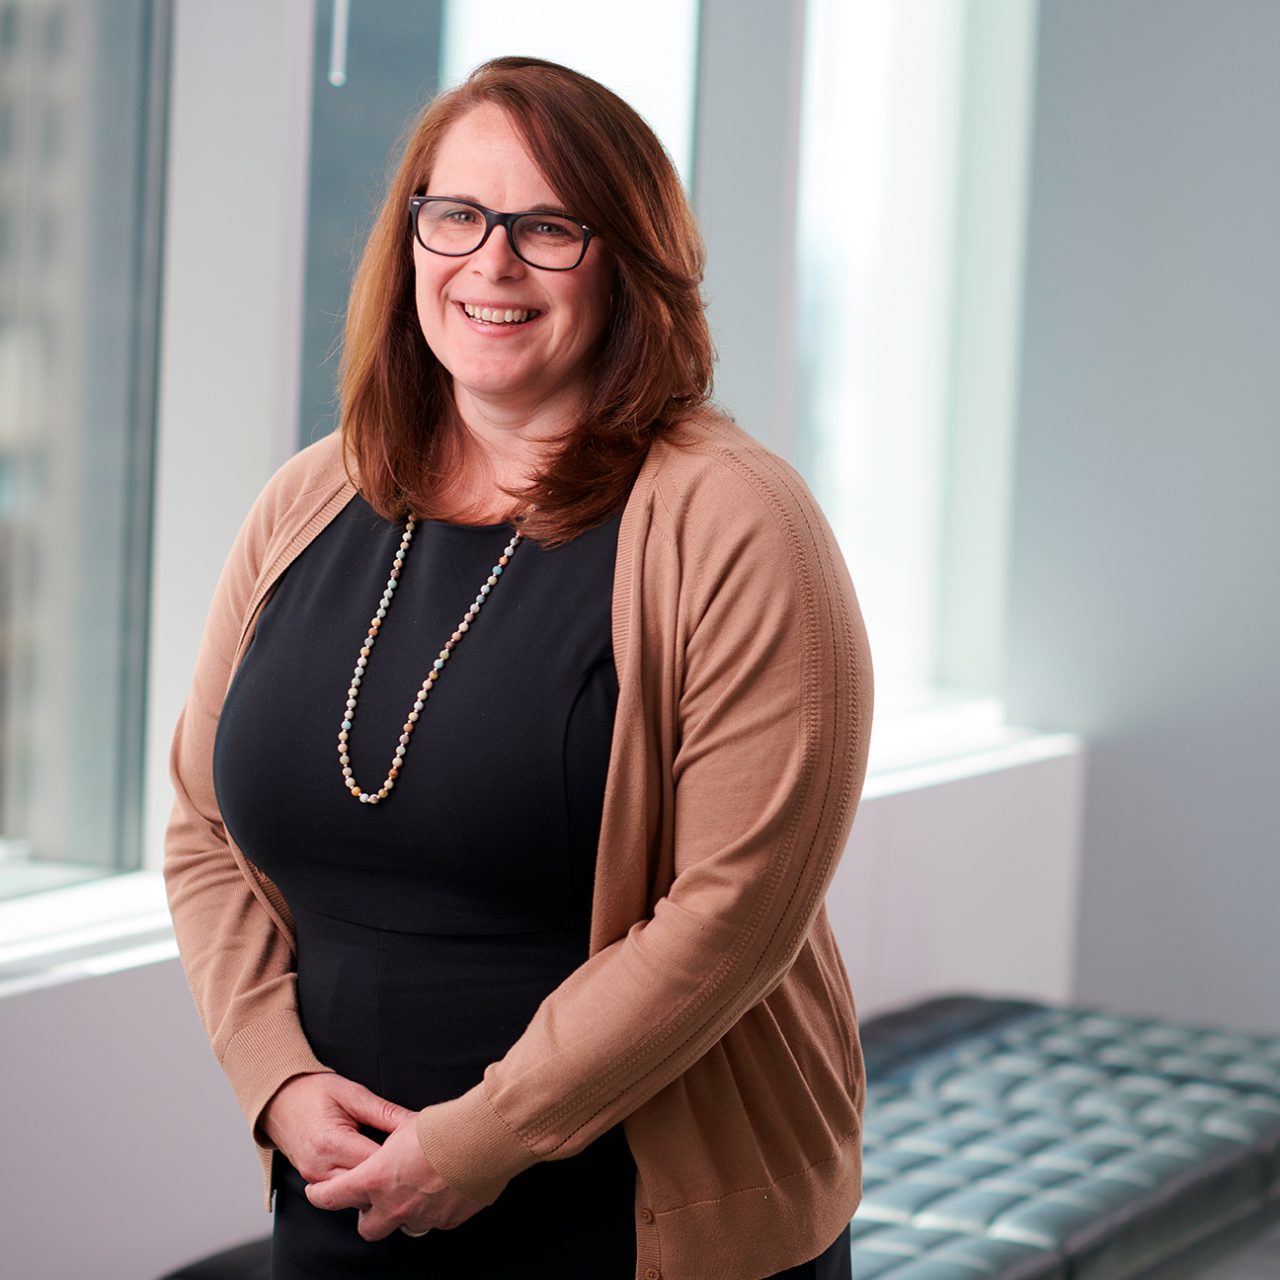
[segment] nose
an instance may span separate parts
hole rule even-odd
[[[473,271],[488,279],[505,279],[522,276],[526,269],[524,263],[516,255],[510,240],[510,228],[498,225],[494,227],[482,246],[470,256]]]

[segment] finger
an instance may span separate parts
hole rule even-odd
[[[341,1097],[342,1106],[355,1120],[390,1134],[415,1113],[381,1097],[354,1081],[347,1081]]]
[[[359,1213],[357,1229],[362,1239],[372,1242],[387,1238],[398,1229],[399,1221],[372,1207]]]
[[[323,1181],[307,1183],[305,1193],[313,1207],[325,1210],[335,1210],[352,1208],[365,1209],[370,1205],[371,1198],[360,1168],[345,1171]]]
[[[295,1166],[307,1182],[318,1182],[328,1180],[344,1172],[354,1169],[381,1150],[380,1144],[354,1130],[336,1129],[328,1134],[325,1142],[312,1154],[305,1167]]]
[[[334,1137],[327,1155],[333,1172],[353,1169],[369,1157],[380,1152],[381,1148],[378,1142],[356,1131],[341,1131]]]

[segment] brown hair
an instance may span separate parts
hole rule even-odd
[[[435,98],[418,118],[369,237],[351,288],[340,377],[342,439],[366,500],[385,518],[447,516],[440,503],[441,485],[466,448],[466,435],[455,409],[448,374],[425,342],[417,315],[408,200],[424,190],[443,137],[451,125],[476,106],[493,103],[505,112],[558,197],[593,229],[615,259],[615,303],[594,364],[582,418],[559,452],[526,490],[511,491],[513,500],[532,506],[521,530],[548,546],[568,540],[603,520],[623,500],[651,440],[708,398],[713,356],[701,294],[703,244],[674,167],[658,139],[637,113],[603,85],[563,66],[534,58],[504,57],[479,65],[461,85]]]

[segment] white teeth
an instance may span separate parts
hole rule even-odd
[[[493,309],[486,307],[478,307],[464,302],[463,307],[466,314],[470,317],[488,323],[522,323],[534,313],[526,309]]]

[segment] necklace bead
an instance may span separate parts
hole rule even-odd
[[[396,783],[410,739],[432,689],[444,670],[453,650],[470,628],[522,539],[522,533],[514,534],[488,575],[474,600],[429,669],[403,725],[388,773],[376,791],[365,791],[356,783],[349,753],[349,738],[358,705],[359,692],[374,645],[391,604],[417,522],[411,518],[406,521],[405,530],[393,561],[393,565],[356,661],[346,698],[344,714],[338,736],[338,756],[344,788],[362,804],[377,804],[386,799]]]

